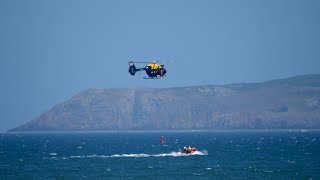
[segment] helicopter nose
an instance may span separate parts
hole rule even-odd
[[[163,68],[163,75],[167,74],[165,73],[167,72],[165,68]]]

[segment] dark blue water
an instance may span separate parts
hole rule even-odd
[[[0,179],[151,179],[268,179],[272,178],[281,179],[320,179],[320,131],[300,132],[279,131],[275,132],[258,131],[244,132],[225,131],[223,132],[119,132],[95,133],[50,133],[0,134]],[[198,150],[195,155],[178,154],[178,149],[188,145],[195,146]],[[159,136],[163,136],[168,144],[162,145],[159,141]]]

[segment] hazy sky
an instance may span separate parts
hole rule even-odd
[[[248,82],[258,82],[298,75],[320,73],[320,0],[312,0],[181,0],[97,0],[93,1],[75,0],[0,0],[0,7],[0,118],[1,122],[0,133],[33,119],[57,104],[88,88],[171,87]],[[176,61],[165,65],[168,71],[166,80],[144,80],[145,73],[138,73],[133,78],[128,72],[128,60],[151,61],[149,60]]]

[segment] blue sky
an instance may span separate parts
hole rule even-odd
[[[299,75],[320,73],[320,0],[270,0],[266,1],[258,0],[138,0],[98,0],[94,1],[74,0],[63,1],[35,0],[0,0],[0,77],[1,87],[0,118],[1,122],[0,133],[33,119],[57,104],[88,88],[175,87],[214,84],[222,84],[248,82],[257,82]],[[165,65],[168,71],[166,80],[143,80],[144,72],[133,77],[127,72],[129,60],[147,61],[152,60],[175,61]]]

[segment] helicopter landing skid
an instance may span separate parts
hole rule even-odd
[[[142,77],[145,79],[163,79],[164,77],[165,76],[161,77]]]

